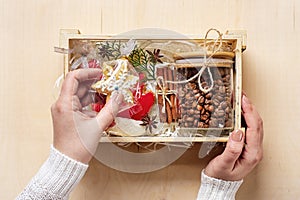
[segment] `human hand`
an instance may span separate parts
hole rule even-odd
[[[246,133],[245,134],[240,130],[236,130],[232,132],[230,136],[225,149],[223,153],[212,160],[210,162],[207,166],[204,172],[207,176],[229,181],[235,181],[240,180],[247,176],[262,159],[263,157],[263,122],[259,114],[256,110],[254,106],[247,97],[243,93],[242,100],[242,107],[243,115],[247,125]]]
[[[76,160],[87,164],[91,159],[97,147],[102,133],[112,122],[118,111],[119,107],[123,100],[123,96],[116,92],[113,93],[110,99],[99,113],[91,111],[84,111],[82,108],[92,103],[92,98],[88,93],[92,83],[100,77],[101,73],[101,69],[80,69],[68,73],[62,86],[60,95],[57,101],[52,105],[51,109],[54,133],[53,144],[56,149],[68,156]]]

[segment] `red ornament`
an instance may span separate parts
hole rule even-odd
[[[99,103],[92,103],[91,106],[93,111],[98,112],[99,112],[103,109],[104,105],[104,104],[97,102]],[[114,120],[109,126],[108,128],[110,128],[114,126],[116,126],[114,125],[116,124]]]
[[[123,111],[118,114],[118,117],[128,118],[136,120],[140,120],[147,115],[151,108],[154,103],[155,99],[154,94],[151,92],[149,92],[145,94],[142,94],[140,98],[136,100],[136,101],[135,105]]]
[[[93,60],[88,61],[88,67],[91,68],[100,68],[100,66],[97,61],[98,60],[93,59]]]
[[[99,103],[93,103],[91,104],[92,110],[96,112],[100,112],[100,111],[104,106],[104,105],[98,102]]]

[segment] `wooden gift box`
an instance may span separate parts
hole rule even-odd
[[[222,40],[226,43],[230,43],[233,48],[230,53],[234,55],[233,57],[232,78],[233,99],[233,126],[229,128],[192,128],[193,131],[201,132],[218,130],[223,129],[220,131],[226,133],[219,136],[200,136],[190,137],[178,136],[174,137],[166,136],[139,136],[133,137],[125,136],[112,136],[102,137],[100,142],[158,142],[162,143],[167,142],[226,142],[228,138],[228,133],[234,129],[244,129],[241,125],[241,106],[242,84],[242,53],[246,48],[246,31],[228,31],[222,35]],[[124,36],[120,38],[110,35],[82,35],[79,30],[67,29],[63,29],[60,33],[60,48],[65,49],[72,49],[72,44],[76,41],[103,41],[111,39],[128,40],[132,38],[124,38]],[[157,35],[151,35],[151,36],[136,38],[143,40],[175,40],[178,38],[168,38],[167,36]],[[70,71],[70,60],[71,58],[70,54],[64,54],[64,75]],[[200,44],[204,42],[204,37],[189,36],[189,40]],[[179,124],[176,121],[169,124],[165,126],[172,131]],[[175,67],[175,69],[182,68],[182,64]],[[183,128],[178,132],[189,130]],[[177,40],[183,40],[181,37]]]

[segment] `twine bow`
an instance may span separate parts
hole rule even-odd
[[[182,84],[187,83],[193,80],[198,77],[198,82],[199,88],[202,92],[206,93],[210,92],[213,88],[214,86],[214,82],[212,74],[209,67],[208,67],[211,62],[212,58],[215,54],[215,53],[219,51],[222,45],[222,35],[217,29],[211,28],[206,33],[204,40],[204,50],[205,50],[204,54],[204,58],[203,65],[199,72],[190,78],[186,80],[180,81],[165,81],[168,83],[178,84]],[[217,32],[218,36],[218,37],[214,42],[213,46],[212,47],[212,51],[211,55],[207,58],[207,40],[208,34],[212,31],[213,31]],[[201,80],[202,75],[205,70],[206,69],[207,69],[211,83],[210,87],[206,89],[202,87]],[[219,43],[218,47],[217,44],[217,43]]]
[[[165,82],[162,76],[158,76],[156,79],[157,84],[161,92],[156,93],[158,94],[158,93],[162,95],[163,102],[162,113],[165,113],[166,108],[165,99],[169,104],[171,108],[173,106],[171,101],[170,100],[167,96],[168,93],[165,86]]]

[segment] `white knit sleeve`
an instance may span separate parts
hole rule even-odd
[[[36,199],[43,200],[45,199],[50,200],[63,200],[68,199],[68,197],[73,188],[77,185],[84,175],[89,165],[84,164],[73,159],[63,154],[51,146],[50,154],[48,158],[37,173],[23,191],[16,199],[19,200],[38,200]]]
[[[235,198],[236,193],[238,190],[243,181],[244,180],[236,181],[227,181],[214,178],[213,178],[206,175],[205,176],[204,169],[201,174],[201,184],[197,199],[198,200],[234,200]]]

